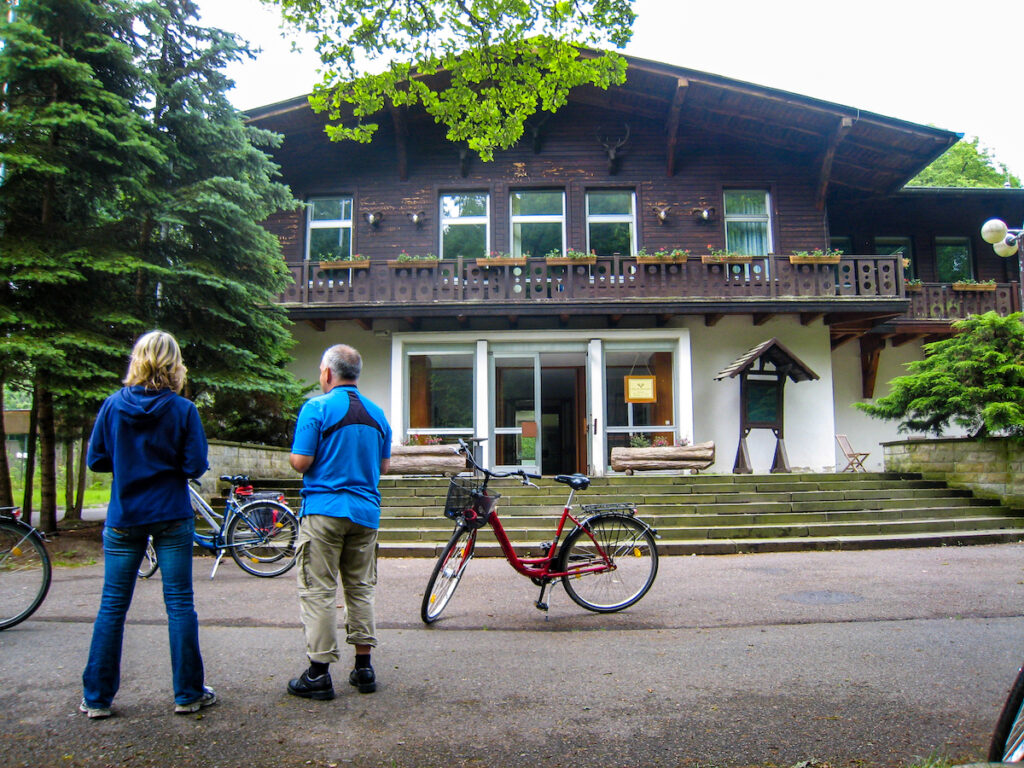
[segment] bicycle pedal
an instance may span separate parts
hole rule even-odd
[[[540,610],[547,612],[550,609],[547,603],[538,600],[535,604],[535,607]]]

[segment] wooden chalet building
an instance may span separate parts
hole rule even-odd
[[[957,134],[716,75],[630,58],[627,83],[607,91],[579,87],[559,113],[535,118],[521,144],[487,163],[444,138],[444,130],[422,112],[400,110],[381,115],[378,135],[371,144],[331,143],[304,97],[250,111],[251,122],[285,136],[274,156],[303,209],[274,216],[266,225],[279,236],[294,283],[280,298],[296,323],[295,373],[312,381],[323,348],[338,341],[352,344],[364,354],[363,390],[387,409],[397,439],[412,441],[475,435],[485,437],[488,462],[550,474],[577,471],[608,474],[610,450],[639,435],[661,442],[716,442],[716,472],[732,471],[742,429],[758,404],[741,414],[740,380],[715,375],[772,338],[811,373],[786,385],[782,402],[767,408],[784,426],[788,462],[793,468],[832,469],[837,461],[834,434],[845,432],[873,469],[881,465],[880,441],[897,438],[896,425],[872,420],[850,405],[887,392],[887,382],[922,354],[920,344],[950,333],[951,322],[973,312],[1015,312],[1022,306],[1018,258],[1001,259],[979,238],[980,225],[994,216],[1015,224],[1024,218],[1022,190],[903,189],[904,184],[960,138]],[[777,444],[772,429],[754,429],[747,440],[753,471],[769,471]],[[843,250],[837,263],[801,262],[792,254]]]

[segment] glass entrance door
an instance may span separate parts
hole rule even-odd
[[[524,470],[536,473],[540,473],[539,459],[542,439],[537,405],[540,401],[540,358],[538,354],[494,358],[494,441],[495,463],[498,467]]]

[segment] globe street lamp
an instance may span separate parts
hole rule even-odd
[[[994,252],[1001,257],[1008,258],[1017,254],[1024,235],[1024,229],[1010,229],[1001,219],[990,219],[984,223],[981,229],[981,236],[984,241],[993,245]],[[1018,309],[1024,309],[1024,258],[1018,258],[1018,276],[1020,293],[1018,297],[1021,303]]]

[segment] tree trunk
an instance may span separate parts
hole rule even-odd
[[[46,533],[55,533],[57,529],[56,455],[55,424],[53,406],[53,394],[43,385],[39,385],[40,475],[41,497],[39,529]]]
[[[39,388],[37,382],[33,387],[33,393],[29,421],[29,432],[27,437],[24,479],[24,494],[22,508],[24,520],[31,523],[33,502],[32,502],[35,473],[36,445],[38,433],[38,402]]]
[[[13,493],[8,457],[6,447],[6,434],[4,421],[2,415],[4,411],[4,389],[5,377],[0,374],[0,446],[4,447],[0,455],[0,506],[14,506]]]
[[[87,429],[83,429],[79,442],[77,485],[76,497],[74,507],[74,519],[80,520],[82,516],[84,498],[84,494],[86,487],[86,474],[87,466],[86,462],[88,443]]]

